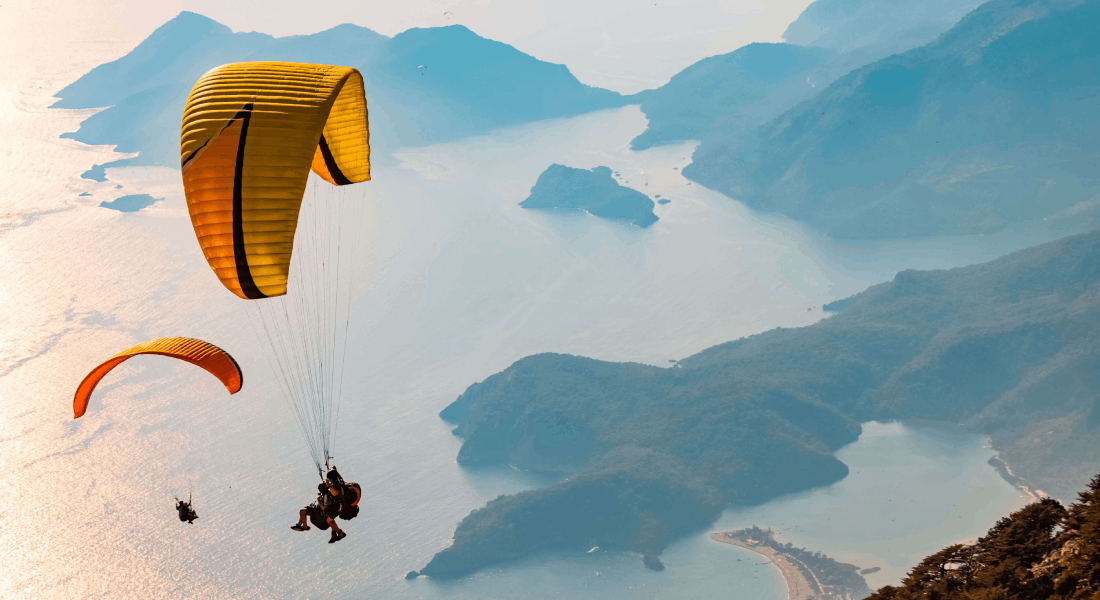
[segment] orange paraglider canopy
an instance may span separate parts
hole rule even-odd
[[[114,368],[131,357],[143,354],[154,354],[179,359],[201,367],[215,376],[223,383],[232,395],[241,389],[243,376],[239,366],[233,358],[223,350],[207,342],[195,339],[180,337],[166,337],[140,343],[114,355],[91,371],[80,384],[74,398],[74,418],[79,418],[85,413],[91,394],[101,379]]]

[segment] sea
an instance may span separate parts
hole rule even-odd
[[[647,126],[638,106],[531,124],[436,146],[400,149],[374,159],[374,178],[357,192],[364,203],[336,450],[340,471],[365,490],[359,518],[346,523],[347,539],[329,546],[326,533],[290,531],[300,507],[312,500],[317,476],[300,431],[240,300],[223,289],[204,261],[189,222],[178,170],[161,167],[108,169],[105,183],[79,177],[89,167],[128,155],[59,138],[96,110],[51,110],[52,94],[96,65],[124,54],[136,41],[124,35],[104,38],[76,25],[29,29],[3,26],[0,101],[0,450],[0,598],[392,598],[729,598],[765,600],[786,598],[783,579],[754,553],[711,541],[703,530],[677,540],[663,555],[664,571],[646,570],[639,555],[610,549],[536,554],[453,581],[403,578],[449,544],[458,521],[496,496],[551,484],[554,478],[507,467],[467,470],[455,463],[461,442],[437,414],[467,388],[527,355],[554,352],[664,366],[716,344],[779,327],[804,327],[829,316],[821,306],[892,278],[899,270],[947,268],[980,262],[1044,240],[1016,235],[852,243],[832,241],[780,216],[761,214],[681,177],[695,146],[690,141],[633,153],[629,141]],[[868,423],[859,439],[837,453],[852,471],[843,481],[753,507],[726,510],[712,530],[771,526],[782,539],[879,572],[867,577],[874,586],[897,582],[920,557],[956,541],[973,538],[1028,500],[991,469],[989,440],[940,423]],[[645,229],[588,215],[519,208],[540,173],[554,163],[580,168],[611,167],[622,184],[671,202],[654,207],[660,221]],[[107,357],[141,340],[176,335],[205,339],[233,353],[244,371],[244,389],[230,397],[216,380],[191,366],[158,357],[132,359],[102,381],[84,418],[72,419],[72,394],[85,373]],[[159,199],[135,213],[112,210],[99,204],[136,193]],[[16,2],[21,18],[41,24],[66,5],[43,1],[38,12]],[[174,498],[190,495],[201,518],[191,526],[176,520]]]

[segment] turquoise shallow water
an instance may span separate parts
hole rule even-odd
[[[367,243],[358,275],[337,456],[341,471],[364,486],[363,516],[348,524],[349,538],[329,547],[321,534],[290,532],[298,508],[311,498],[315,478],[305,447],[240,304],[211,276],[192,235],[177,172],[170,169],[109,169],[106,183],[78,178],[90,164],[108,162],[112,151],[57,139],[93,111],[48,111],[49,95],[96,62],[46,73],[15,72],[2,83],[0,131],[13,159],[0,164],[0,299],[6,307],[0,337],[0,510],[0,597],[346,598],[569,598],[781,597],[784,584],[773,569],[736,560],[751,555],[695,534],[668,548],[663,573],[649,572],[631,553],[545,554],[449,583],[402,579],[447,545],[457,522],[495,496],[545,484],[547,480],[505,468],[471,473],[454,463],[460,443],[436,414],[466,388],[529,354],[550,351],[662,365],[721,342],[773,328],[805,326],[821,318],[820,304],[855,293],[906,268],[938,268],[986,260],[1032,240],[984,238],[850,245],[832,243],[781,219],[762,216],[678,176],[693,150],[690,143],[631,153],[628,141],[646,126],[636,107],[527,126],[449,145],[404,150],[376,161],[374,182],[353,192],[369,205],[361,231]],[[988,527],[986,515],[1016,505],[1019,495],[994,476],[979,438],[936,427],[886,427],[840,452],[854,472],[841,483],[745,511],[727,510],[717,527],[772,525],[792,541],[896,576],[913,557]],[[660,221],[644,230],[587,216],[528,212],[515,206],[552,162],[582,168],[604,165],[620,172],[625,185],[674,200],[655,209]],[[137,341],[164,335],[199,336],[232,351],[246,372],[245,389],[229,399],[216,381],[167,360],[132,360],[101,383],[86,418],[71,420],[71,392],[92,364]],[[137,192],[164,199],[131,214],[99,207],[99,203]],[[173,495],[194,492],[201,520],[182,527],[171,510]],[[924,511],[901,520],[891,506],[919,497]],[[81,49],[78,37],[64,51]]]
[[[778,531],[778,538],[865,568],[878,567],[882,570],[866,577],[873,587],[896,583],[917,561],[949,544],[983,535],[998,519],[1023,506],[1027,500],[1023,493],[1005,482],[987,462],[994,454],[983,437],[970,434],[950,425],[930,423],[867,423],[859,440],[841,449],[836,455],[851,468],[849,476],[830,486],[781,498],[758,507],[727,510],[715,526],[725,530],[757,525]]]

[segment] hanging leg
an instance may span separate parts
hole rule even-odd
[[[297,524],[290,528],[296,531],[306,531],[310,529],[310,527],[306,523],[308,507],[300,510],[300,518]]]
[[[346,535],[339,527],[336,523],[334,519],[330,517],[326,517],[326,520],[332,530],[332,534],[330,539],[328,543],[334,543],[346,537]]]

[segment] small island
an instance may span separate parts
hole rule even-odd
[[[554,163],[540,175],[528,198],[519,203],[522,208],[581,210],[598,217],[610,219],[627,220],[640,227],[647,227],[657,221],[658,217],[653,213],[654,203],[648,196],[630,188],[622,186],[614,179],[610,168],[601,166],[589,170],[573,168]]]
[[[164,198],[156,198],[147,194],[133,194],[119,197],[112,201],[105,201],[100,203],[100,207],[106,208],[122,212],[136,212],[153,204]]]
[[[745,548],[761,554],[780,570],[787,584],[789,600],[856,600],[866,597],[872,592],[857,566],[838,562],[822,554],[778,542],[771,530],[764,530],[755,526],[747,529],[712,533],[711,538],[717,541]]]

